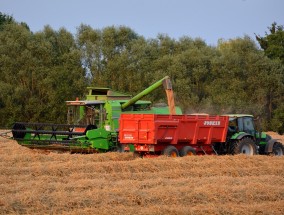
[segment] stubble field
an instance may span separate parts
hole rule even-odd
[[[245,156],[200,156],[177,158],[170,158],[162,157],[151,159],[134,158],[131,153],[121,154],[117,153],[95,154],[84,155],[80,154],[56,153],[45,153],[19,146],[15,141],[0,138],[0,214],[284,214],[284,157],[258,156],[249,157]]]

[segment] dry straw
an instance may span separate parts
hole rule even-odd
[[[44,153],[19,146],[15,141],[0,139],[0,214],[284,214],[284,158],[267,156],[201,156],[178,158],[171,158],[161,157],[153,159],[144,159],[136,158],[130,153],[113,153],[84,155],[80,154],[72,154]]]

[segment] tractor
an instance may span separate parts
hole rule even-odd
[[[226,144],[217,144],[213,147],[222,154],[226,153],[233,154],[246,154],[248,155],[263,154],[283,156],[284,148],[282,144],[276,139],[274,139],[269,135],[265,133],[256,130],[255,121],[253,115],[241,114],[229,114],[229,123],[228,128],[227,139]]]

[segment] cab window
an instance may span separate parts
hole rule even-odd
[[[246,132],[252,135],[254,135],[255,132],[253,120],[251,117],[244,117],[243,120],[244,132]]]

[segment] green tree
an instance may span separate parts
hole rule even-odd
[[[70,100],[82,95],[85,87],[85,80],[83,71],[81,65],[81,58],[79,50],[76,47],[75,41],[72,35],[64,29],[61,29],[57,32],[47,26],[42,32],[34,33],[30,32],[26,27],[21,24],[15,23],[5,25],[4,29],[0,33],[0,68],[1,72],[0,89],[0,115],[6,117],[0,117],[0,124],[3,126],[9,126],[16,121],[22,121],[65,122],[66,115],[64,113],[66,109],[65,101]]]
[[[5,24],[14,23],[15,23],[15,21],[13,17],[9,15],[5,14],[1,12],[0,13],[0,30],[2,30]]]
[[[133,65],[136,58],[135,58],[132,47],[136,40],[139,40],[143,42],[143,38],[138,36],[136,33],[129,28],[123,26],[117,27],[108,27],[101,30],[97,30],[93,29],[89,26],[81,25],[77,33],[77,43],[82,55],[82,62],[87,74],[88,74],[92,84],[110,87],[117,90],[125,91],[129,91],[129,85],[132,91],[135,88],[132,81],[127,82],[131,77],[132,79],[135,72]]]
[[[282,62],[284,65],[284,33],[283,26],[281,25],[277,25],[277,23],[275,22],[267,29],[269,29],[269,33],[266,32],[264,37],[262,37],[258,35],[256,35],[256,39],[259,43],[261,47],[264,51],[267,56],[272,59],[276,59],[279,58]]]
[[[283,103],[279,105],[273,112],[273,117],[271,121],[272,130],[276,131],[280,134],[284,134],[284,107]]]
[[[92,29],[90,26],[81,24],[78,29],[77,32],[76,40],[77,44],[78,47],[81,52],[81,57],[82,65],[85,71],[86,75],[90,79],[90,83],[92,83],[94,78],[96,79],[98,83],[100,83],[99,78],[100,77],[101,77],[104,70],[104,64],[105,64],[102,51],[101,31],[99,30]]]
[[[249,113],[262,118],[262,125],[264,129],[276,129],[271,125],[271,121],[274,117],[274,111],[283,101],[283,69],[280,63],[270,59],[265,56],[262,51],[257,48],[255,43],[250,38],[246,37],[233,40],[225,41],[220,41],[217,48],[221,55],[215,59],[212,72],[214,77],[210,86],[211,91],[212,103],[218,110],[218,112]]]
[[[269,109],[271,124],[272,129],[277,130],[282,133],[284,132],[284,127],[283,114],[284,88],[283,89],[284,81],[284,70],[283,66],[279,68],[279,60],[284,66],[284,30],[283,25],[278,25],[275,21],[269,28],[268,26],[269,32],[266,32],[264,38],[256,34],[256,39],[264,51],[265,55],[272,59],[277,60],[272,64],[276,65],[271,69],[267,72],[271,74],[267,78],[268,81],[275,77],[277,80],[271,82],[268,99],[269,101],[277,100],[277,106],[272,102],[269,103]],[[273,90],[275,87],[276,82],[278,87],[277,91]],[[275,75],[276,66],[278,72]]]

